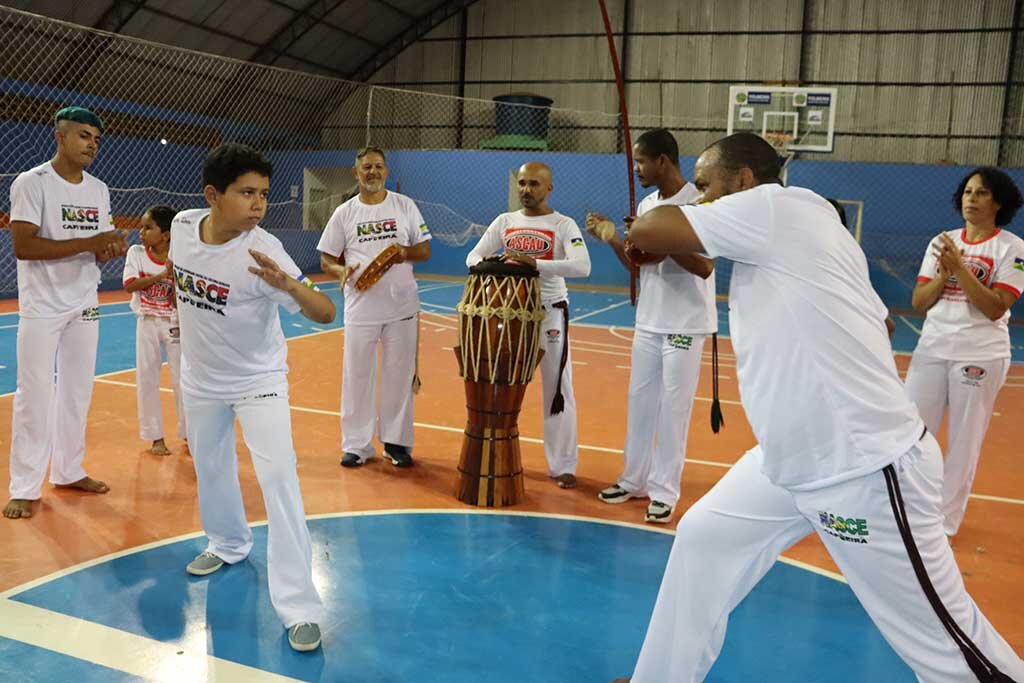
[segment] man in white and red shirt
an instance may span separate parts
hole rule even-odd
[[[126,254],[123,281],[125,290],[132,293],[130,306],[137,316],[136,333],[136,371],[137,405],[140,439],[151,441],[150,453],[163,456],[171,454],[164,441],[160,394],[160,377],[163,355],[166,355],[176,407],[178,437],[184,439],[187,435],[179,381],[180,353],[178,318],[175,302],[173,270],[168,255],[171,225],[176,213],[173,208],[163,205],[156,205],[149,208],[142,216],[140,234],[141,244],[133,245]]]
[[[604,503],[616,504],[643,497],[650,498],[644,518],[646,522],[669,523],[678,499],[692,408],[699,378],[705,339],[717,331],[717,312],[715,298],[714,261],[695,254],[668,256],[639,265],[640,285],[632,343],[627,433],[624,451],[624,468],[617,482],[597,494]],[[688,205],[699,197],[699,190],[684,178],[679,167],[678,145],[667,129],[654,129],[641,134],[634,145],[634,162],[638,179],[643,187],[654,186],[658,189],[643,199],[637,208],[638,217],[660,205]],[[613,234],[608,243],[627,270],[633,267],[622,239]],[[591,214],[587,220],[587,230],[593,232],[602,217]]]
[[[1008,175],[994,168],[979,168],[966,175],[954,196],[954,204],[964,217],[965,227],[941,233],[930,244],[923,261],[913,296],[914,309],[927,313],[921,336],[913,355],[906,379],[907,390],[929,429],[937,433],[947,407],[949,412],[942,503],[945,533],[950,537],[956,534],[962,522],[994,404],[1007,375],[1011,358],[1008,324],[1010,308],[1024,289],[1024,240],[998,226],[1007,225],[1022,203],[1021,193]]]
[[[121,256],[127,248],[122,231],[113,230],[108,186],[85,171],[96,155],[105,124],[94,112],[78,107],[66,107],[55,114],[56,153],[53,159],[19,175],[11,185],[11,231],[18,272],[19,318],[17,341],[17,390],[14,396],[10,456],[10,500],[2,513],[9,519],[32,517],[32,502],[40,498],[48,465],[51,483],[60,488],[73,488],[92,493],[107,493],[109,486],[86,475],[84,467],[86,420],[92,394],[99,331],[97,287],[101,278],[97,262]]]
[[[587,277],[590,272],[590,257],[579,228],[574,220],[548,207],[547,198],[553,188],[551,171],[544,163],[532,162],[523,165],[518,172],[518,189],[522,210],[501,214],[495,219],[466,259],[467,266],[472,267],[485,258],[504,250],[505,254],[538,270],[541,290],[541,304],[546,314],[542,326],[545,353],[540,364],[542,378],[544,409],[544,444],[549,473],[563,489],[576,486],[575,473],[578,461],[576,405],[573,392],[571,360],[567,336],[569,315],[566,277]]]
[[[359,467],[376,454],[373,440],[376,432],[384,447],[384,456],[398,467],[411,467],[414,432],[414,393],[418,387],[417,364],[419,297],[412,264],[430,258],[430,233],[413,199],[385,189],[388,172],[384,150],[370,146],[358,152],[354,172],[359,184],[359,193],[337,208],[329,220],[318,245],[323,270],[341,280],[345,301],[344,315],[345,333],[341,403],[342,467]],[[363,291],[356,290],[349,278],[367,266],[384,250],[396,243],[400,250],[394,265],[371,287]],[[379,410],[374,397],[378,346],[382,349]]]

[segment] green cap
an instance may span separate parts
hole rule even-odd
[[[71,121],[96,127],[101,133],[105,133],[105,127],[103,121],[97,114],[90,110],[82,107],[74,106],[68,106],[57,111],[54,117],[54,121],[55,125],[64,120]]]

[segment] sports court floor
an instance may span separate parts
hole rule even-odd
[[[620,472],[633,309],[621,293],[572,291],[572,347],[580,433],[579,489],[560,490],[545,476],[538,381],[530,387],[520,422],[527,479],[527,499],[515,508],[493,511],[466,508],[453,497],[454,476],[466,413],[453,350],[460,282],[424,279],[420,364],[424,387],[416,402],[416,468],[400,471],[378,458],[356,471],[339,468],[339,401],[343,324],[321,326],[281,313],[290,353],[292,414],[302,488],[313,539],[315,577],[328,608],[323,650],[308,656],[291,652],[266,595],[265,513],[247,453],[240,444],[240,477],[257,544],[249,560],[205,578],[188,577],[183,566],[203,547],[191,460],[177,451],[181,441],[167,434],[174,455],[162,458],[143,453],[148,444],[137,439],[134,376],[134,320],[122,293],[102,294],[100,351],[88,433],[87,470],[113,488],[105,497],[47,488],[32,520],[0,523],[0,680],[37,681],[434,681],[601,682],[629,674],[639,649],[672,538],[670,529],[641,523],[646,500],[608,507],[595,497]],[[734,613],[723,652],[708,681],[913,681],[913,677],[873,627],[815,538],[796,545]],[[997,403],[970,506],[954,548],[968,588],[992,622],[1018,651],[1024,650],[1024,527],[1024,468],[1020,464],[1024,367],[1015,365]],[[706,350],[677,515],[711,487],[754,441],[739,404],[734,359],[726,341],[721,366],[725,430],[714,436],[708,426],[710,351]],[[0,355],[0,451],[8,450],[15,365],[16,301],[0,302]],[[896,350],[912,351],[921,320],[897,318]],[[1024,360],[1024,330],[1014,329],[1014,358]],[[172,424],[173,399],[165,388],[165,424]],[[7,457],[0,457],[0,480],[7,482]]]

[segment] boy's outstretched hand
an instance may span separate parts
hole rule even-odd
[[[276,262],[265,254],[250,248],[249,252],[259,267],[250,266],[247,270],[259,277],[269,285],[277,289],[284,290],[288,289],[290,277],[280,268]]]

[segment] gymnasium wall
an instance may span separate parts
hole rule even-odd
[[[796,159],[789,167],[789,184],[808,187],[826,196],[864,202],[862,245],[871,262],[873,282],[891,308],[907,308],[915,271],[931,235],[960,223],[951,206],[950,195],[970,167],[915,164],[890,164],[830,161]],[[509,206],[509,173],[526,160],[541,159],[553,168],[555,189],[549,203],[581,224],[589,208],[619,219],[628,206],[623,157],[619,155],[477,151],[467,150],[425,151],[398,150],[389,152],[392,183],[400,183],[401,192],[484,226]],[[318,270],[315,246],[319,234],[300,230],[303,168],[346,167],[352,163],[354,150],[328,151],[277,151],[269,154],[276,167],[270,201],[277,204],[263,224],[279,236],[305,271]],[[124,161],[169,153],[169,147],[153,140],[111,135],[104,139],[102,152],[91,170],[113,189],[118,224],[131,228],[133,218],[155,199],[150,192],[121,192],[116,188],[138,188],[144,179],[133,177],[133,165]],[[199,191],[201,162],[206,150],[199,147],[182,147],[174,151],[178,163],[166,165],[159,186],[174,193],[158,198],[180,208],[203,205]],[[423,273],[458,275],[465,273],[464,260],[474,241],[458,248],[438,239],[434,243],[432,260],[417,269]],[[606,246],[589,240],[593,265],[590,284],[626,286],[627,274]],[[52,146],[49,127],[7,122],[4,126],[19,126],[19,140],[39,151],[37,164],[46,158]],[[13,274],[15,265],[7,231],[0,231],[0,273]],[[439,238],[459,227],[446,224],[448,213],[434,214],[423,210]],[[120,261],[104,265],[104,287],[120,287]],[[10,275],[0,285],[1,295],[15,295],[15,282]],[[719,267],[719,292],[727,291],[728,263]],[[692,175],[693,156],[680,159],[685,175]],[[0,212],[9,211],[8,186],[0,196]],[[1024,187],[1024,169],[1008,169],[1017,182]],[[0,174],[26,169],[6,168],[0,158]],[[647,191],[638,187],[638,200]]]
[[[1019,46],[1011,63],[1015,1],[1003,0],[967,3],[956,0],[918,0],[909,3],[886,0],[705,0],[683,3],[676,0],[606,1],[624,71],[628,104],[635,128],[672,127],[684,152],[695,153],[720,134],[727,116],[727,85],[744,83],[783,83],[839,87],[837,160],[932,163],[947,160],[1005,165],[1024,165],[1024,82],[1024,55]],[[456,15],[410,46],[370,78],[376,84],[483,99],[512,92],[530,92],[554,98],[556,107],[571,110],[617,112],[618,103],[603,25],[595,2],[479,0],[467,7],[465,19]],[[613,143],[618,132],[612,125],[603,134]]]

